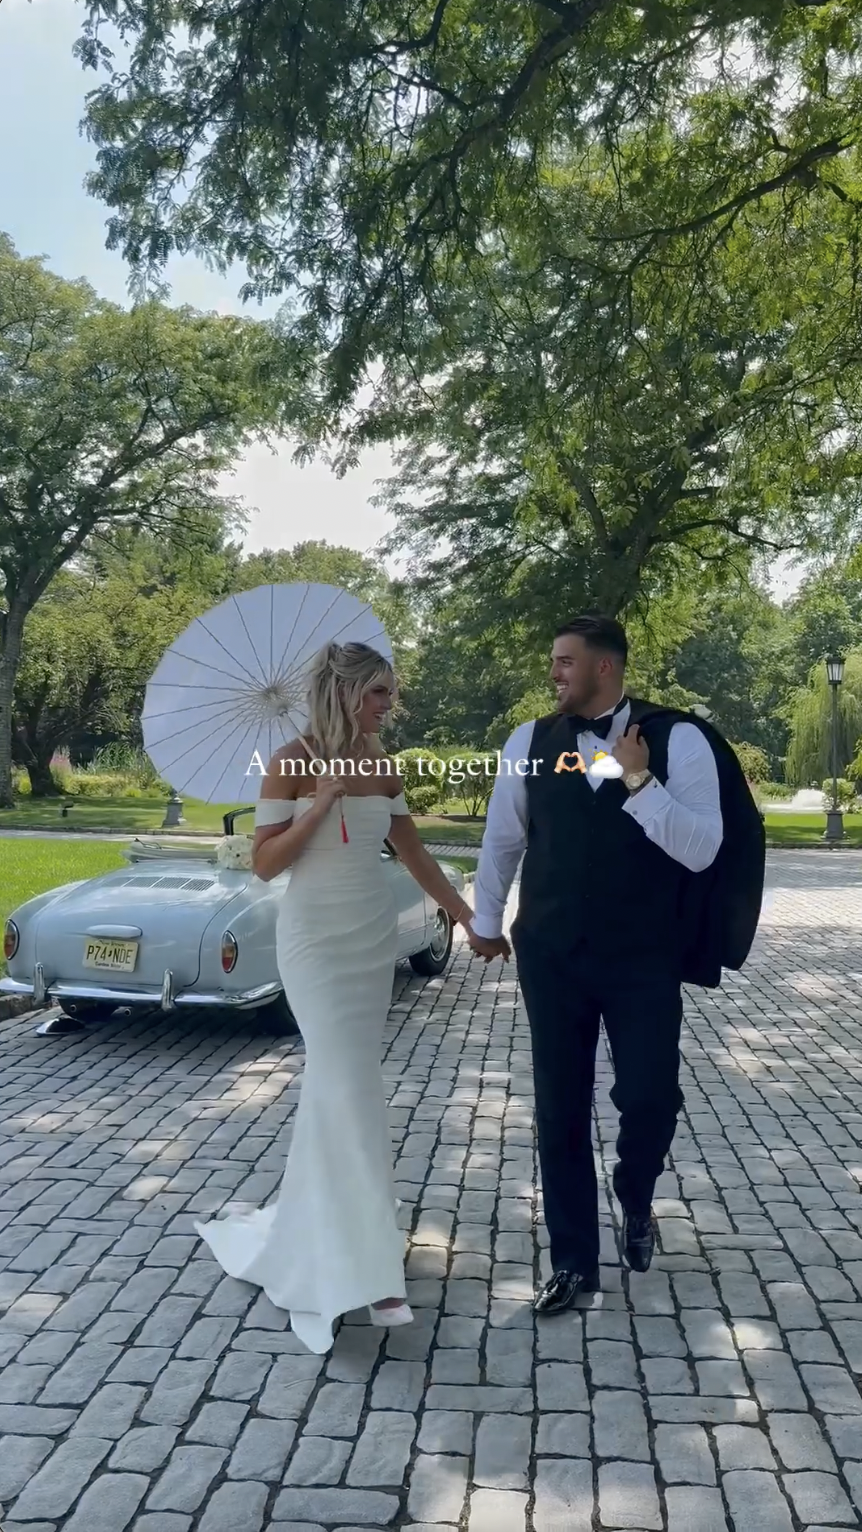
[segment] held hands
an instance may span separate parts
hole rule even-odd
[[[507,963],[511,955],[510,944],[504,936],[493,938],[483,938],[476,935],[470,927],[467,933],[470,946],[476,953],[484,958],[486,963],[497,957],[502,956]]]
[[[483,956],[486,962],[491,961],[494,957],[502,956],[507,963],[511,954],[511,949],[507,940],[502,936],[491,939],[477,936],[473,930],[472,925],[473,910],[466,902],[462,902],[459,914],[453,917],[463,928],[469,944],[477,954]]]
[[[625,774],[645,771],[649,765],[649,752],[647,744],[636,724],[629,724],[625,732],[619,739],[610,753],[622,766]]]

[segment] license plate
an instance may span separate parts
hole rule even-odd
[[[85,942],[84,966],[94,968],[119,972],[132,972],[135,967],[139,943],[93,939]]]

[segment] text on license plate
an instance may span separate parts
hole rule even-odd
[[[134,970],[138,948],[137,942],[92,939],[85,942],[84,966],[115,971],[130,972]]]

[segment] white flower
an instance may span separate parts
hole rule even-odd
[[[218,847],[217,854],[218,865],[229,870],[252,871],[252,838],[246,835],[231,835],[223,838]]]

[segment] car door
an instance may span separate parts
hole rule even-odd
[[[421,949],[426,943],[426,930],[425,897],[422,890],[398,858],[386,846],[381,853],[385,875],[390,882],[395,897],[398,914],[398,957],[403,958]]]

